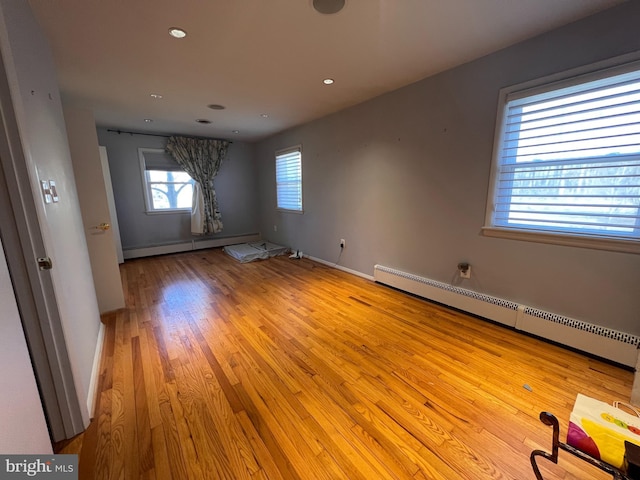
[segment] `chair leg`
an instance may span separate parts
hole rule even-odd
[[[537,464],[537,457],[540,456],[556,464],[558,463],[559,441],[559,424],[557,419],[552,413],[542,411],[539,417],[542,423],[553,427],[552,450],[551,454],[541,450],[535,450],[531,453],[530,458],[533,470],[537,480],[544,480]]]

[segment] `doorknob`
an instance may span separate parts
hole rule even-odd
[[[105,222],[106,223],[101,223],[101,224],[94,227],[92,228],[99,230],[106,231],[110,229],[110,224]]]

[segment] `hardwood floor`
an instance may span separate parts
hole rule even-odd
[[[528,457],[533,448],[551,449],[551,431],[538,420],[539,411],[548,410],[559,417],[563,439],[572,405],[578,391],[606,401],[629,398],[633,377],[632,373],[316,263],[282,257],[242,265],[216,249],[127,261],[121,268],[128,309],[108,316],[96,415],[85,435],[58,450],[65,453],[80,452],[80,479],[116,479],[388,479],[534,479]],[[545,467],[545,479],[599,479],[610,478],[561,452],[560,466]]]

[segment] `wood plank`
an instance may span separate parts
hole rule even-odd
[[[135,401],[136,435],[138,442],[137,451],[139,466],[139,473],[142,475],[154,469],[155,462],[152,444],[152,434],[149,415],[149,403],[147,399],[144,370],[139,336],[135,336],[131,342],[132,352],[134,392]]]
[[[127,343],[124,314],[118,314],[115,322],[116,332],[114,351],[114,363],[111,393],[111,412],[110,416],[111,426],[109,433],[109,446],[112,452],[110,478],[118,479],[125,478],[125,456],[128,461],[130,458],[126,450],[127,445],[131,443],[126,440],[125,429],[129,431],[132,426],[127,424],[133,412],[126,409],[132,405],[125,402],[125,390],[131,390],[133,385],[125,385],[125,371],[132,366],[126,362],[131,358],[127,355]],[[103,445],[98,443],[99,451]]]
[[[496,325],[304,259],[293,261],[283,257],[242,265],[216,249],[193,252],[127,261],[121,268],[127,308],[104,318],[106,329],[95,417],[83,437],[58,445],[56,451],[80,454],[80,478],[129,479],[244,479],[277,480],[358,479],[473,480],[534,478],[529,461],[530,450],[551,448],[551,430],[538,420],[540,410],[550,410],[559,418],[563,436],[577,392],[607,401],[629,398],[633,379],[631,372]],[[561,452],[559,465],[543,465],[546,480],[601,480],[608,477]]]

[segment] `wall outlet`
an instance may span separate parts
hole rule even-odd
[[[346,244],[346,243],[345,239],[340,239],[340,246],[341,248],[345,248]]]
[[[459,274],[461,278],[470,279],[471,277],[471,265],[470,265],[466,263],[459,263],[458,266]]]

